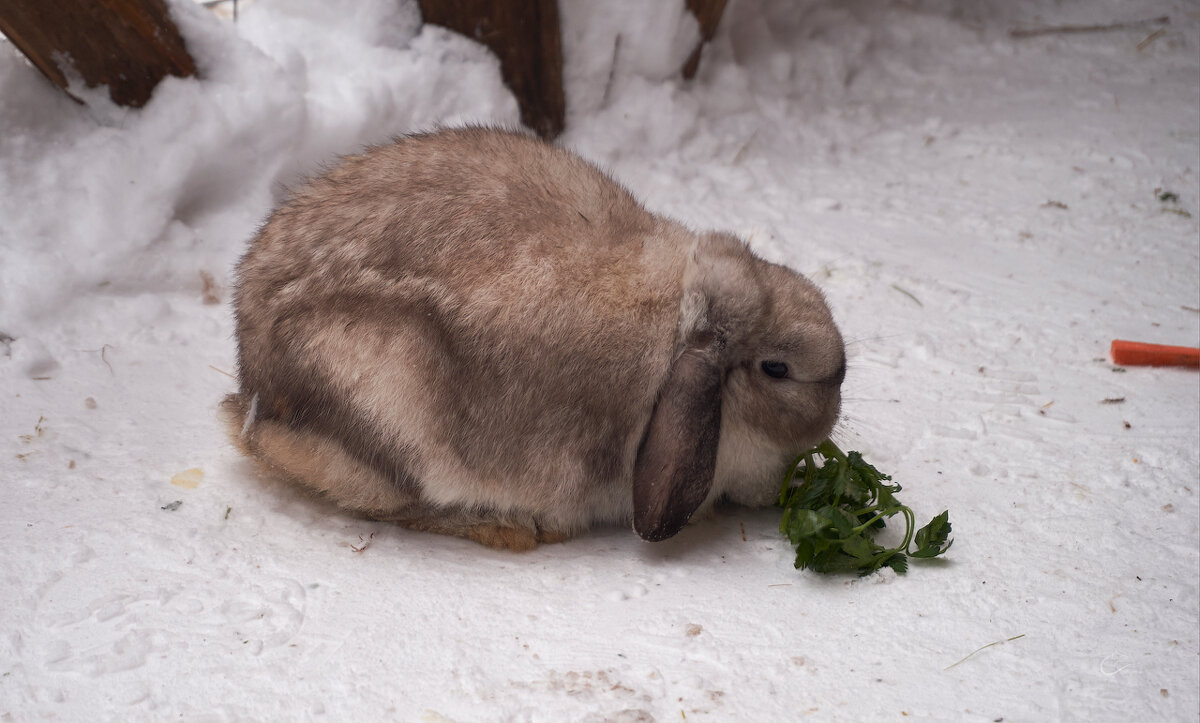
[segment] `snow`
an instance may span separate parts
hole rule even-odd
[[[362,145],[440,123],[517,123],[516,105],[483,47],[439,28],[421,28],[414,3],[263,0],[242,8],[237,26],[178,0],[171,5],[204,79],[167,79],[142,111],[114,108],[94,89],[81,107],[50,87],[6,45],[0,45],[0,437],[6,515],[0,523],[0,719],[97,720],[667,721],[672,720],[1188,720],[1200,709],[1200,382],[1194,370],[1115,368],[1106,358],[1111,338],[1200,345],[1200,15],[1194,3],[1024,0],[1008,3],[734,0],[692,83],[676,74],[699,32],[680,2],[562,3],[569,117],[563,144],[606,166],[652,208],[700,227],[730,228],[762,253],[807,273],[824,288],[851,348],[844,418],[835,438],[902,482],[901,498],[924,520],[948,507],[957,540],[947,560],[859,579],[796,572],[773,510],[728,509],[657,545],[615,528],[520,555],[352,518],[260,476],[232,447],[216,419],[216,402],[235,386],[228,284],[236,256],[288,184]],[[1103,32],[1012,38],[1010,28],[1125,22],[1166,15],[1171,22]]]

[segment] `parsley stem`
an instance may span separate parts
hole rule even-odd
[[[836,459],[840,462],[846,461],[847,457],[832,441],[826,440],[817,447],[816,451],[826,458]]]
[[[901,506],[900,511],[905,515],[906,528],[906,532],[904,540],[902,544],[897,551],[906,552],[911,542],[915,528],[915,516],[911,509],[905,506]]]
[[[787,497],[787,493],[796,474],[797,469],[801,463],[811,464],[809,455],[801,455],[796,458],[790,466],[784,480],[780,491],[779,504],[782,506],[786,504]]]
[[[877,513],[869,520],[865,523],[861,524],[852,530],[856,534],[866,529],[875,523],[875,522],[889,514],[887,511],[881,511]],[[866,508],[858,513],[861,514],[871,510],[871,508]],[[852,516],[857,518],[857,513]]]

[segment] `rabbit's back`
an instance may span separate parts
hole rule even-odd
[[[268,221],[241,262],[236,303],[242,395],[258,397],[258,414],[337,440],[353,455],[431,502],[518,510],[537,497],[561,519],[574,513],[595,518],[588,501],[623,508],[599,517],[625,518],[628,502],[609,487],[627,484],[639,441],[675,348],[682,277],[691,233],[646,211],[622,188],[583,160],[524,136],[479,128],[412,137],[354,156],[300,189]]]

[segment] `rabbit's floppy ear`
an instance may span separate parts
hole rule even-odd
[[[709,234],[698,238],[690,251],[684,277],[679,322],[681,351],[668,371],[635,462],[633,480],[634,526],[640,537],[654,542],[676,535],[703,502],[712,488],[721,428],[722,388],[731,350],[745,342],[738,337],[762,314],[763,300],[752,257],[743,241],[724,234]]]
[[[721,421],[721,398],[723,370],[719,360],[724,341],[718,334],[712,334],[705,344],[689,344],[674,362],[661,391],[636,459],[633,477],[634,526],[640,536],[647,541],[659,541],[675,535],[687,522],[707,496],[711,488],[715,469]]]

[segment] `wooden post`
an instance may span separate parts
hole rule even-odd
[[[687,0],[687,6],[699,21],[701,33],[701,39],[687,60],[682,70],[684,78],[689,80],[693,78],[697,72],[703,46],[714,37],[728,0]]]
[[[68,73],[76,74],[89,86],[107,85],[113,102],[139,108],[148,101],[155,86],[167,74],[183,77],[195,75],[195,66],[163,0],[1,0],[0,5],[0,30],[50,80],[64,90],[69,86]]]
[[[561,36],[557,0],[418,0],[424,21],[437,24],[472,38],[488,47],[499,58],[503,79],[517,98],[523,123],[544,138],[555,138],[565,127],[565,96],[563,88]]]

